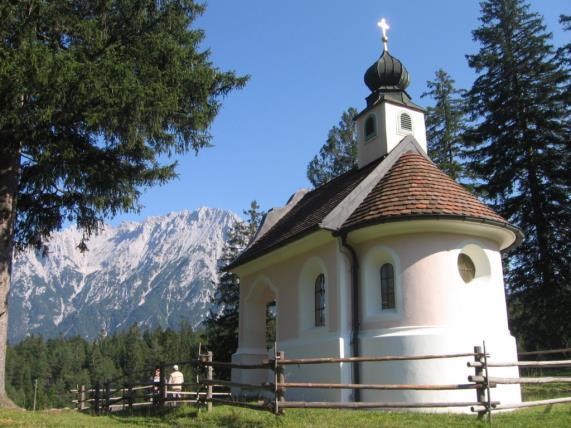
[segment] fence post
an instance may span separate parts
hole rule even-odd
[[[111,382],[107,381],[105,387],[105,406],[107,415],[109,412],[110,414],[111,407],[110,409],[111,392],[110,383]]]
[[[487,405],[486,407],[488,416],[488,420],[491,425],[492,412],[491,397],[489,378],[489,370],[487,362],[487,355],[485,341],[483,341],[483,355],[481,358],[484,367],[483,367],[485,375],[484,379],[487,393]]]
[[[82,386],[79,386],[78,408],[79,411],[82,411],[84,409],[85,397],[85,385],[80,385]]]
[[[133,392],[133,384],[132,379],[129,379],[128,386],[128,408],[131,415],[132,415],[133,411],[133,405],[134,399]]]
[[[277,375],[278,381],[278,383],[283,384],[285,383],[285,368],[282,364],[278,364],[277,369],[278,377]],[[285,387],[280,387],[278,390],[278,398],[280,402],[281,402],[285,401],[285,397],[284,395],[285,391]],[[285,359],[285,355],[284,351],[279,351],[278,354],[278,360],[281,361]],[[283,414],[283,409],[282,412]]]
[[[476,390],[477,394],[477,402],[485,407],[487,405],[484,388],[483,389],[484,384],[479,384]],[[474,349],[475,356],[474,357],[474,361],[477,363],[481,362],[482,348],[479,346],[475,346]],[[483,367],[477,365],[475,368],[475,377],[479,377],[483,376]],[[486,412],[484,411],[478,411],[478,418],[482,419]]]
[[[278,384],[278,356],[276,348],[276,344],[274,341],[274,356],[272,369],[274,373],[273,379],[274,395],[274,403],[273,409],[276,416],[279,414],[279,402],[278,393],[279,389]]]
[[[94,402],[95,410],[95,414],[98,415],[100,414],[100,384],[98,381],[95,386],[95,398]]]
[[[274,343],[274,363],[273,367],[274,373],[274,413],[276,416],[285,413],[280,408],[280,402],[283,402],[284,400],[283,388],[279,384],[285,382],[284,371],[284,366],[279,364],[279,361],[284,359],[284,352],[282,351],[278,352],[276,348],[278,343]]]
[[[207,380],[210,381],[207,386],[207,412],[211,412],[212,410],[213,385],[212,385],[211,381],[213,380],[213,366],[208,364],[207,369]],[[207,362],[212,362],[213,360],[213,355],[212,351],[208,351],[207,354]]]

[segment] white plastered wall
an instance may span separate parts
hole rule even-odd
[[[390,236],[370,234],[369,238],[353,243],[360,261],[361,328],[360,345],[362,355],[417,355],[472,352],[474,346],[481,345],[484,340],[492,361],[517,361],[515,341],[508,329],[501,260],[497,244],[490,240],[476,238],[458,233],[417,232]],[[262,334],[252,324],[248,304],[257,293],[265,300],[262,284],[269,284],[278,301],[278,349],[285,351],[286,358],[301,358],[331,356],[351,356],[350,338],[351,318],[351,290],[348,259],[336,239],[332,238],[329,243],[242,277],[241,295],[240,346],[232,361],[254,363],[268,357],[266,350],[254,345],[253,334]],[[416,384],[467,383],[469,375],[475,372],[465,365],[470,358],[361,364],[361,383]],[[362,391],[362,401],[405,401],[412,402],[455,401],[475,401],[475,390],[458,391]],[[352,382],[350,363],[285,367],[287,381],[345,383]],[[374,302],[380,303],[379,280],[379,267],[386,261],[394,263],[396,278],[396,309],[384,312]],[[312,294],[315,277],[324,272],[327,285],[327,321],[324,327],[312,328],[313,306]],[[287,400],[328,401],[350,401],[351,390],[289,389],[286,393]],[[457,267],[457,257],[463,251],[475,261],[477,278],[467,284],[460,278]],[[520,386],[498,386],[492,393],[492,399],[508,403],[520,402]],[[233,380],[240,382],[262,382],[270,380],[268,371],[233,370]],[[517,377],[517,369],[510,368],[490,369],[491,376]],[[444,410],[468,412],[467,408],[451,409]]]
[[[261,343],[262,331],[265,327],[265,322],[256,315],[255,306],[267,300],[260,284],[270,284],[277,298],[278,317],[277,324],[278,350],[285,352],[286,358],[319,357],[324,355],[335,356],[348,356],[348,324],[350,317],[346,312],[348,274],[345,256],[341,254],[336,241],[332,236],[330,241],[321,247],[305,252],[289,259],[266,267],[241,278],[240,305],[239,348],[232,358],[233,362],[250,363],[258,363],[263,359],[268,357],[268,353]],[[286,366],[285,372],[287,381],[342,382],[350,383],[350,366],[341,364],[330,365]],[[340,390],[290,389],[286,392],[286,400],[326,400],[333,401],[348,400],[349,392]],[[314,327],[314,287],[315,279],[320,273],[324,274],[326,281],[326,317],[325,326]],[[268,370],[232,370],[232,379],[237,382],[250,383],[273,381]]]
[[[491,355],[490,361],[517,361],[516,344],[508,329],[501,259],[496,243],[452,234],[417,233],[381,239],[375,239],[356,245],[359,256],[363,262],[361,267],[363,319],[360,337],[362,355],[414,355],[464,353],[472,352],[474,347],[485,341],[487,350]],[[361,383],[453,384],[466,383],[475,370],[467,367],[468,358],[381,363],[363,363]],[[473,389],[460,391],[365,391],[362,395],[363,401],[408,402],[475,401],[476,393]],[[380,307],[380,265],[387,261],[395,264],[397,309],[383,311]],[[468,284],[462,280],[457,270],[457,257],[462,251],[474,260],[476,267],[476,278]],[[508,403],[521,402],[520,386],[499,386],[492,391],[492,399]],[[517,368],[489,369],[492,376],[517,377]],[[468,411],[463,408],[455,410]]]

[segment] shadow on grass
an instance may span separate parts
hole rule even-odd
[[[188,420],[191,426],[221,426],[233,428],[259,428],[271,426],[281,426],[281,420],[272,418],[267,419],[267,412],[249,414],[241,409],[230,408],[226,406],[214,406],[214,413],[207,413],[205,408],[199,409],[193,406],[179,406],[181,407],[163,408],[152,407],[133,409],[133,412],[125,411],[113,413],[110,417],[118,424],[133,426],[137,425],[146,426],[150,424],[173,426],[185,425],[183,420]]]
[[[129,410],[114,412],[109,415],[117,424],[139,425],[148,426],[150,421],[154,421],[166,424],[177,419],[185,418],[186,419],[196,419],[199,414],[199,410],[193,406],[167,407],[160,407],[148,406],[150,407],[136,408]]]
[[[267,427],[268,423],[264,421],[253,421],[250,419],[245,420],[243,416],[236,413],[216,417],[216,422],[225,427],[236,428],[244,428],[249,427],[256,428]]]

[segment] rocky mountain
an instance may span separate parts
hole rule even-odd
[[[98,235],[92,237],[88,243],[89,250],[82,254],[77,248],[82,233],[73,227],[54,234],[48,245],[48,256],[32,250],[19,254],[14,262],[11,291],[9,299],[9,341],[13,343],[31,333],[39,333],[46,336],[63,335],[79,335],[92,339],[102,331],[110,333],[129,326],[136,322],[145,327],[159,326],[176,328],[182,319],[188,320],[194,327],[198,326],[207,313],[217,274],[217,262],[230,228],[238,218],[235,214],[221,209],[201,208],[195,211],[174,212],[164,216],[148,218],[141,223],[125,222],[117,227],[106,225]]]

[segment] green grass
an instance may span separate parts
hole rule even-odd
[[[522,397],[523,401],[530,401],[550,399],[571,396],[571,384],[555,383],[551,384],[543,384],[545,385],[534,384],[522,385]]]
[[[161,427],[277,427],[281,428],[294,427],[340,427],[344,428],[365,427],[440,427],[444,426],[457,427],[488,427],[487,422],[479,421],[474,416],[445,414],[427,414],[396,412],[333,410],[288,410],[286,415],[277,418],[269,413],[225,406],[214,407],[214,412],[209,414],[204,411],[198,412],[194,407],[183,407],[167,411],[159,415],[152,415],[144,411],[137,415],[117,414],[97,417],[69,410],[32,412],[26,411],[0,410],[0,426],[29,427]],[[571,427],[571,405],[565,404],[523,410],[493,415],[493,427]]]
[[[526,384],[522,385],[522,397],[523,401],[532,401],[571,396],[571,383],[550,383],[548,384]],[[571,377],[571,369],[533,370],[522,371],[521,376],[528,377],[548,376]]]

